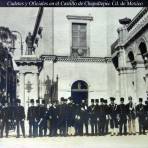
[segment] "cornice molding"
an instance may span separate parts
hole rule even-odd
[[[43,60],[45,60],[57,62],[72,62],[79,63],[77,62],[83,63],[87,62],[94,63],[111,63],[112,61],[111,62],[111,57],[79,57],[75,58],[77,57],[63,56],[48,55],[42,55],[40,58]]]

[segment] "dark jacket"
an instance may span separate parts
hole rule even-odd
[[[22,106],[16,106],[15,109],[14,113],[15,115],[15,120],[20,121],[24,119],[25,119],[25,114],[24,107]]]

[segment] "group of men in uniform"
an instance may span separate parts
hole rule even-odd
[[[62,97],[60,103],[57,101],[53,101],[48,104],[47,105],[44,99],[40,104],[40,100],[36,100],[36,106],[33,99],[30,100],[30,105],[28,109],[27,115],[27,119],[29,124],[29,137],[40,137],[49,135],[50,136],[66,136],[77,135],[81,136],[86,135],[98,135],[103,136],[109,134],[109,127],[111,132],[111,136],[116,135],[136,135],[136,125],[135,121],[138,117],[139,134],[145,134],[148,126],[148,99],[143,105],[143,99],[139,97],[139,101],[138,105],[133,103],[132,97],[128,97],[129,102],[126,105],[124,102],[124,98],[120,98],[120,104],[116,105],[114,97],[110,97],[110,104],[108,104],[106,100],[102,98],[98,99],[91,99],[91,105],[88,106],[86,100],[82,100],[82,102],[78,103],[74,102],[73,98],[70,97],[66,99]],[[12,122],[13,120],[16,126],[17,136],[15,137],[20,138],[20,126],[21,128],[23,137],[25,137],[25,113],[24,108],[21,104],[20,100],[16,99],[15,105],[9,106],[7,101],[3,102],[3,106],[0,102],[0,137],[3,137],[4,130],[5,128],[6,137],[8,137],[11,120]],[[90,125],[91,130],[89,133],[89,126]]]

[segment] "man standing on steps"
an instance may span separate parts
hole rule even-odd
[[[25,107],[21,106],[21,100],[20,99],[16,99],[16,106],[14,112],[16,124],[17,131],[17,135],[16,138],[19,138],[20,136],[20,126],[21,128],[22,132],[24,139],[25,137],[25,127],[24,123],[25,119],[25,113],[24,108]]]

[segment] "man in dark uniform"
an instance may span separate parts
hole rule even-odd
[[[83,98],[81,105],[81,115],[82,129],[82,133],[84,133],[83,128],[84,125],[85,129],[85,135],[88,135],[88,107],[85,100]]]
[[[2,134],[2,108],[3,110],[2,102],[0,102],[0,139],[2,137],[1,132]]]
[[[100,98],[100,101],[101,103],[99,107],[99,120],[100,118],[99,127],[99,134],[100,136],[104,136],[105,132],[105,128],[106,114],[106,109],[104,105],[104,98]]]
[[[94,99],[91,99],[91,104],[88,108],[89,116],[91,127],[91,135],[97,134],[97,120],[95,114],[95,108]],[[94,132],[95,132],[95,133],[94,134]]]
[[[59,106],[59,115],[60,129],[60,135],[63,136],[67,136],[67,117],[68,113],[67,110],[68,112],[67,107],[67,99],[64,99],[62,96],[61,101],[62,104]]]
[[[107,103],[107,100],[104,99],[104,103],[105,111],[106,118],[105,122],[104,133],[105,135],[108,134],[108,130],[109,120],[109,107]]]
[[[143,135],[147,134],[145,132],[145,124],[144,126],[146,114],[145,107],[142,103],[143,99],[141,98],[139,98],[139,103],[136,107],[136,114],[138,118],[139,126],[139,135],[143,134]]]
[[[16,105],[14,113],[15,113],[15,117],[17,132],[17,136],[15,137],[19,138],[20,136],[20,126],[21,128],[22,132],[24,139],[25,137],[25,128],[24,124],[25,118],[25,113],[24,108],[25,107],[21,106],[20,102],[21,103],[20,99],[16,99]]]
[[[42,136],[44,135],[45,137],[47,134],[47,123],[46,114],[47,110],[45,102],[45,100],[42,100],[42,104],[40,106],[40,113],[39,117],[40,115],[40,120],[38,124],[39,128],[39,136],[43,137]]]
[[[100,108],[99,103],[99,99],[95,99],[95,104],[94,115],[96,119],[96,125],[97,123],[96,127],[95,131],[96,129],[95,133],[96,135],[99,134],[100,121],[99,116],[99,108],[100,110],[99,106]]]
[[[70,102],[68,104],[68,122],[67,120],[68,124],[67,122],[68,128],[68,135],[71,135],[69,136],[74,135],[73,129],[74,129],[75,115],[75,103],[74,105],[73,99],[74,98],[70,97],[68,98]]]
[[[5,101],[5,105],[2,109],[2,124],[1,137],[3,137],[3,132],[5,128],[6,137],[8,137],[9,129],[10,115],[10,109],[8,105],[8,101]]]
[[[37,118],[36,111],[36,107],[34,105],[34,99],[32,99],[30,100],[31,106],[28,108],[27,119],[29,122],[29,137],[33,137],[31,136],[35,137],[37,136],[36,133],[36,126]]]
[[[39,123],[41,119],[41,111],[40,100],[38,100],[40,99],[36,100],[36,107],[35,105],[36,113],[36,120],[37,118],[35,130],[36,134],[36,136],[41,136],[39,132]]]
[[[146,100],[145,103],[145,123],[144,124],[145,130],[148,130],[148,100]]]
[[[129,135],[133,135],[131,134],[136,135],[135,122],[136,116],[136,112],[135,105],[132,100],[132,97],[130,96],[128,97],[129,103],[127,103],[126,107],[127,107],[128,121],[128,127]]]
[[[118,131],[118,127],[117,112],[117,104],[115,104],[114,100],[115,102],[115,98],[114,97],[110,97],[111,104],[110,102],[109,107],[109,113],[110,121],[111,135],[112,137],[115,133],[117,136],[118,132],[117,129]]]
[[[120,99],[120,103],[117,107],[118,116],[119,120],[119,135],[122,135],[123,134],[122,129],[124,129],[124,135],[127,135],[127,109],[125,104],[124,103],[124,99],[122,96]]]
[[[82,115],[81,112],[81,108],[79,104],[77,103],[76,102],[75,109],[75,135],[78,136],[78,135],[81,136],[83,135],[83,132],[82,127],[83,129],[83,124],[81,120]]]
[[[57,136],[57,126],[58,116],[58,112],[56,104],[56,101],[52,101],[52,105],[49,107],[47,115],[47,119],[51,120],[50,121],[50,132],[49,136],[53,137],[51,136]]]

